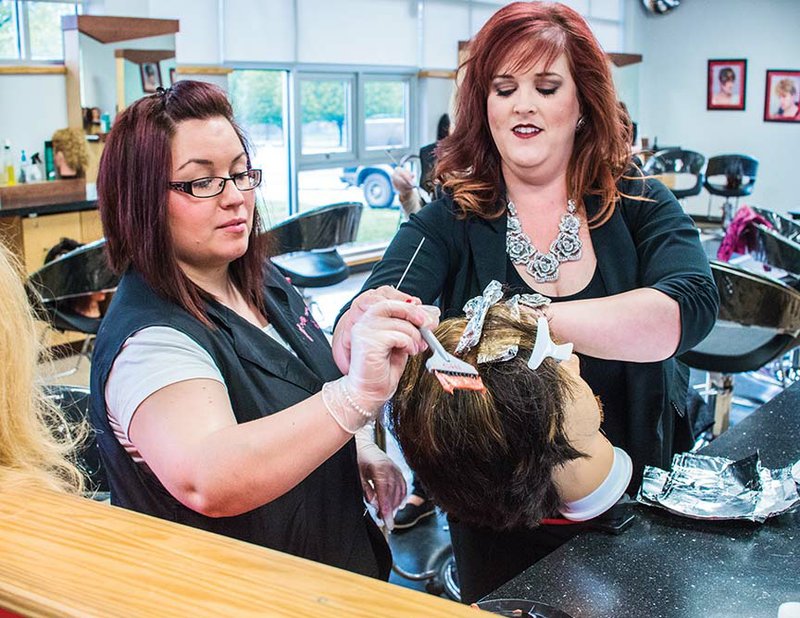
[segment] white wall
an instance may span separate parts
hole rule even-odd
[[[45,140],[49,140],[55,130],[68,127],[65,82],[64,75],[32,75],[0,75],[0,148],[4,139],[11,139],[15,164],[19,163],[20,149],[25,149],[29,159],[32,153],[39,152],[43,160]]]
[[[633,35],[629,50],[644,54],[639,71],[639,106],[634,119],[639,121],[639,135],[658,138],[659,145],[677,145],[703,153],[706,157],[728,153],[742,153],[758,158],[760,166],[753,194],[741,201],[783,212],[800,208],[800,197],[795,186],[798,172],[797,146],[800,141],[800,123],[788,124],[763,121],[766,69],[800,69],[800,2],[796,0],[772,0],[755,3],[749,0],[686,1],[668,15],[654,16],[641,9],[639,0],[629,0],[629,34]],[[746,107],[744,111],[706,111],[707,60],[747,58]],[[709,197],[705,191],[687,203],[689,212],[706,212]],[[716,209],[721,205],[721,198],[714,198],[713,204]]]
[[[83,9],[87,14],[180,19],[180,31],[176,36],[176,55],[178,65],[218,65],[224,63],[242,63],[286,64],[300,63],[379,66],[430,69],[456,69],[458,41],[470,39],[505,0],[423,0],[420,14],[417,0],[169,0],[88,0]],[[66,125],[64,76],[0,76],[0,140],[7,136],[17,143],[37,150],[42,137]],[[443,80],[424,80],[419,89],[421,109],[418,136],[421,145],[433,140],[438,116],[449,108],[451,85]],[[565,0],[572,6],[588,16],[593,27],[606,40],[609,51],[616,51],[618,35],[608,31],[625,0]],[[224,76],[209,79],[225,84]]]

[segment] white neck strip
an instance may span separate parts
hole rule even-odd
[[[572,521],[583,521],[591,519],[605,512],[615,504],[624,493],[630,481],[632,474],[632,463],[628,454],[620,448],[614,446],[614,458],[611,469],[603,482],[589,495],[576,501],[563,503],[557,508],[563,517]]]

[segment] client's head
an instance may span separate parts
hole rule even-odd
[[[600,432],[601,409],[589,386],[580,378],[578,358],[572,355],[562,363],[546,356],[534,370],[528,364],[537,339],[537,315],[525,308],[515,309],[502,302],[489,307],[478,344],[462,355],[462,359],[477,367],[486,391],[457,390],[451,395],[445,392],[436,378],[424,365],[431,352],[410,359],[393,400],[391,415],[393,426],[407,461],[440,507],[463,521],[498,529],[521,526],[534,527],[544,518],[565,510],[563,505],[585,498],[602,484],[613,464],[614,450]],[[447,351],[454,352],[467,326],[468,318],[454,318],[441,323],[435,334]]]

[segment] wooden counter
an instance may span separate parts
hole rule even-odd
[[[482,614],[457,603],[253,545],[77,497],[64,496],[50,492],[0,492],[0,608],[26,616],[93,617],[151,616],[184,618],[235,616],[458,617],[473,618]]]

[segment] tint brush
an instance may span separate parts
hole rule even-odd
[[[485,387],[476,368],[446,351],[430,329],[419,327],[420,332],[433,354],[426,362],[426,369],[435,375],[446,392],[452,395],[455,389],[479,391],[485,392]],[[419,252],[425,240],[424,236],[415,251],[395,289],[398,289],[402,283],[412,264]]]

